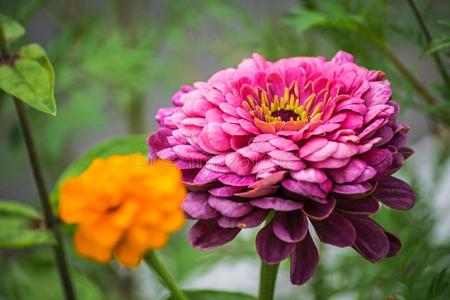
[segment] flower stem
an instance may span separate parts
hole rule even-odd
[[[270,265],[265,263],[266,262],[261,261],[260,276],[260,280],[258,300],[273,300],[277,274],[279,268],[279,264],[274,264]]]
[[[431,44],[432,40],[432,36],[430,31],[426,24],[426,23],[423,16],[413,0],[407,0],[408,3],[415,16],[418,23],[425,37],[428,46]],[[438,52],[433,52],[432,56],[436,64],[447,87],[450,87],[450,79],[447,70],[442,61],[441,57]]]
[[[13,96],[20,124],[24,138],[35,181],[38,191],[44,213],[46,227],[54,233],[56,244],[52,247],[62,285],[64,289],[66,300],[75,300],[76,298],[74,289],[72,283],[64,249],[61,233],[56,225],[55,218],[51,209],[49,198],[42,171],[34,144],[24,105],[22,101],[14,97]],[[1,58],[5,59],[10,57],[7,44],[2,26],[0,25],[0,42]]]
[[[175,280],[170,273],[159,259],[155,252],[151,251],[146,255],[145,260],[146,262],[157,275],[161,283],[169,289],[173,298],[179,300],[188,300],[187,296],[184,293],[178,286]]]

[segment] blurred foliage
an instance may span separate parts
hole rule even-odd
[[[439,101],[438,105],[427,104],[386,53],[387,49],[401,58],[404,47],[411,48],[414,63],[406,66],[414,75],[424,61],[434,68],[430,55],[440,53],[448,70],[449,48],[449,20],[429,1],[417,1],[434,38],[431,44],[427,43],[406,3],[380,0],[299,1],[295,3],[279,1],[285,7],[284,12],[265,10],[255,1],[148,1],[144,0],[82,1],[27,0],[23,1],[1,1],[0,11],[22,22],[36,41],[44,45],[56,71],[55,95],[58,101],[58,116],[51,118],[37,114],[30,114],[35,131],[39,130],[36,141],[50,181],[56,183],[64,168],[84,147],[101,137],[114,136],[125,133],[146,133],[154,126],[153,115],[159,106],[168,104],[170,96],[182,83],[189,83],[208,78],[202,71],[207,66],[211,70],[234,65],[252,52],[259,52],[270,60],[286,56],[323,55],[329,58],[341,49],[352,53],[359,64],[375,69],[384,70],[392,84],[395,99],[401,103],[402,111],[413,109],[431,123],[439,123],[447,132],[450,115],[450,96],[449,87],[440,79],[419,78]],[[331,246],[321,249],[323,259],[315,277],[305,287],[288,289],[279,299],[297,299],[300,295],[318,300],[339,297],[351,299],[450,299],[450,241],[435,241],[433,236],[440,223],[433,210],[434,188],[424,189],[416,170],[402,173],[413,183],[418,194],[416,208],[408,212],[394,212],[383,208],[376,216],[377,220],[389,230],[400,235],[403,247],[399,255],[375,264],[369,263],[351,251],[339,250],[339,255]],[[40,245],[29,250],[13,251],[0,250],[0,300],[23,300],[32,295],[35,300],[62,299],[57,276],[49,249]],[[150,299],[159,299],[166,296],[156,280],[149,284],[151,291],[146,290],[140,276],[146,272],[145,268],[129,271],[114,264],[102,265],[80,259],[66,241],[80,299]],[[207,273],[219,264],[249,261],[257,263],[254,247],[254,235],[237,238],[233,243],[214,251],[200,252],[189,246],[184,231],[175,235],[161,254],[178,281],[185,283],[195,276]],[[0,97],[0,135],[4,135],[0,148],[0,162],[1,168],[0,187],[27,181],[23,174],[27,172],[21,139],[12,104],[9,99]],[[449,157],[448,140],[442,139],[437,150],[432,181],[438,186]],[[25,189],[16,185],[19,193],[26,193],[28,201],[32,199],[30,186]],[[16,223],[8,226],[29,226],[30,222],[14,218]]]

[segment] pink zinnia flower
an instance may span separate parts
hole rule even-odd
[[[405,146],[408,127],[396,121],[398,105],[391,97],[391,88],[382,71],[369,70],[355,64],[352,55],[341,51],[330,61],[322,57],[295,57],[269,62],[256,53],[237,67],[219,71],[206,82],[197,82],[192,86],[184,86],[172,99],[173,107],[159,110],[156,118],[161,128],[149,138],[150,158],[172,159],[183,171],[185,183],[190,191],[183,207],[188,216],[197,221],[190,231],[189,238],[192,245],[199,249],[213,248],[229,242],[244,228],[257,227],[266,220],[270,220],[259,232],[256,239],[256,249],[262,260],[270,264],[278,263],[287,258],[291,257],[291,281],[295,284],[303,284],[312,276],[318,263],[318,251],[308,231],[313,228],[321,242],[340,247],[352,247],[367,259],[373,262],[397,254],[401,242],[369,217],[379,209],[379,202],[395,209],[410,209],[415,203],[414,193],[408,184],[391,176],[414,151]]]

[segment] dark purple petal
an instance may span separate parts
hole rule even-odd
[[[339,247],[347,247],[353,245],[356,239],[356,232],[351,222],[344,217],[336,213],[332,213],[329,217],[321,221],[316,221],[312,222],[315,230],[320,240],[325,243],[333,245]]]
[[[392,140],[393,135],[393,131],[391,127],[385,126],[383,127],[382,127],[376,132],[375,137],[380,137],[381,139],[380,141],[376,143],[376,146],[380,146],[385,144]]]
[[[287,199],[276,197],[266,197],[258,199],[257,199],[250,201],[250,204],[256,207],[263,209],[273,209],[277,211],[293,211],[301,209],[303,206],[303,204],[299,202],[295,202]]]
[[[386,257],[392,257],[396,255],[399,251],[401,248],[401,241],[394,235],[390,233],[385,231],[385,233],[389,241],[389,251]]]
[[[252,189],[248,191],[237,193],[236,192],[235,196],[245,198],[256,198],[264,196],[273,195],[278,189],[278,187],[276,186],[268,186],[264,187]]]
[[[368,165],[372,166],[378,173],[377,178],[381,178],[387,174],[389,174],[393,160],[391,152],[387,149],[383,149],[375,148],[361,155],[360,158],[365,161]]]
[[[336,208],[345,212],[353,214],[372,214],[378,211],[379,207],[379,204],[377,200],[371,196],[366,197],[358,199],[346,198],[341,198],[337,197]]]
[[[331,214],[334,209],[336,204],[336,199],[335,201],[334,197],[331,197],[327,198],[325,203],[320,203],[313,201],[304,201],[304,206],[302,210],[309,218],[316,220],[322,220],[326,218]]]
[[[303,284],[309,280],[314,274],[319,262],[319,254],[317,249],[310,235],[308,233],[305,238],[301,242],[297,243],[295,248],[291,256],[290,275],[291,280],[292,284],[299,285]]]
[[[388,238],[383,230],[374,222],[370,219],[366,217],[361,217],[354,215],[344,215],[353,225],[356,231],[357,238],[353,246],[353,248],[369,261],[374,262],[380,260],[388,254],[390,248],[390,244]]]
[[[248,203],[242,202],[238,202],[230,200],[226,198],[220,198],[212,196],[209,196],[208,202],[210,206],[214,208],[218,211],[224,216],[236,218],[241,217],[248,214],[254,209],[253,206]]]
[[[268,210],[255,209],[248,214],[240,218],[232,218],[223,216],[218,219],[218,223],[220,227],[227,228],[251,228],[259,226],[266,218],[269,212]]]
[[[196,219],[211,219],[220,216],[218,212],[208,204],[208,197],[209,197],[208,193],[198,193],[190,192],[187,196],[181,207],[188,215]]]
[[[290,243],[295,243],[300,241],[304,239],[308,231],[308,223],[306,218],[304,214],[300,211],[285,213],[287,212],[278,212],[273,220],[273,229],[274,233],[277,237],[283,241]]]
[[[415,151],[410,148],[406,147],[402,147],[398,149],[398,152],[402,154],[405,160],[409,158],[414,152]]]
[[[290,256],[294,248],[295,243],[287,243],[280,240],[273,232],[273,228],[271,223],[259,231],[256,238],[256,249],[261,259],[265,262],[269,264],[275,264],[280,262]]]
[[[200,220],[195,223],[192,227],[189,232],[189,241],[192,246],[198,249],[206,249],[218,247],[223,245],[229,242],[234,239],[241,229],[237,228],[223,228],[218,225],[216,219],[209,220]]]
[[[409,209],[413,207],[415,203],[415,193],[409,185],[403,181],[397,178],[390,176],[391,177],[384,178],[378,181],[378,185],[373,195],[377,200],[390,207],[396,209],[405,210]]]

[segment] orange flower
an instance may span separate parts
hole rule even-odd
[[[114,254],[120,263],[129,267],[137,266],[142,258],[148,250],[162,248],[168,240],[168,234],[177,231],[183,226],[185,218],[180,205],[186,194],[182,181],[181,171],[170,161],[159,160],[148,163],[145,157],[141,154],[123,155],[118,155],[103,159],[95,159],[88,169],[79,176],[73,177],[64,182],[61,188],[60,201],[60,216],[65,223],[78,224],[74,239],[75,248],[80,255],[101,262],[109,262]]]

